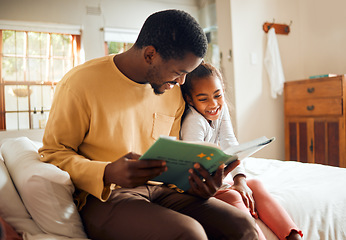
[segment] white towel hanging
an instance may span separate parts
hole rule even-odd
[[[265,55],[264,62],[269,78],[271,86],[271,95],[274,99],[278,97],[276,96],[282,94],[285,80],[279,50],[278,44],[275,32],[275,29],[272,27],[268,32],[268,38],[267,47]]]

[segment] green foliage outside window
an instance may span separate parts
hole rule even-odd
[[[65,73],[78,63],[77,36],[69,34],[61,34],[40,32],[5,30],[0,30],[1,52],[0,59],[1,67],[0,76],[0,90],[1,94],[0,109],[0,129],[23,129],[45,127],[42,125],[38,126],[33,119],[32,114],[40,111],[43,114],[48,115],[56,83],[62,78]]]
[[[133,43],[116,42],[107,42],[108,50],[108,54],[114,54],[121,53],[127,50],[133,46]]]

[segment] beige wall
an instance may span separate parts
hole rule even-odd
[[[289,35],[277,35],[283,68],[286,81],[308,78],[308,76],[332,72],[340,74],[346,73],[346,17],[342,10],[346,8],[346,2],[342,0],[325,1],[321,0],[247,0],[216,0],[217,5],[223,5],[222,9],[230,5],[231,16],[230,20],[225,17],[223,21],[230,21],[231,27],[231,40],[225,34],[226,40],[230,42],[233,53],[233,61],[224,63],[224,68],[234,69],[228,73],[228,80],[233,81],[230,85],[234,85],[234,89],[228,89],[229,94],[233,94],[235,108],[233,120],[238,139],[241,142],[264,135],[270,137],[274,136],[277,140],[270,146],[256,154],[257,157],[284,159],[284,131],[283,96],[273,100],[270,95],[270,88],[268,76],[263,64],[263,59],[266,48],[267,36],[262,29],[262,24],[266,21],[289,24],[292,20],[291,31]],[[252,55],[258,60],[254,65],[251,60]],[[223,38],[222,32],[219,32],[219,39]],[[229,49],[220,49],[225,53]]]
[[[305,0],[300,2],[300,9],[302,44],[302,48],[304,51],[303,59],[304,69],[304,75],[306,76],[318,74],[329,73],[346,74],[346,16],[345,12],[346,6],[346,1],[342,0],[331,0],[327,1],[319,0]]]
[[[274,136],[278,139],[268,148],[262,150],[255,156],[262,157],[284,159],[284,135],[283,96],[276,99],[270,98],[270,89],[268,77],[263,65],[263,57],[266,46],[267,35],[262,30],[263,23],[275,19],[276,23],[288,23],[292,22],[290,35],[277,35],[286,81],[306,78],[310,75],[329,73],[346,73],[346,15],[344,11],[346,7],[346,1],[340,0],[215,0],[219,30],[218,36],[223,57],[222,62],[223,72],[227,81],[227,94],[234,107],[232,114],[236,134],[240,142],[246,141],[264,135],[269,137]],[[139,29],[147,16],[156,11],[171,8],[179,8],[187,11],[197,18],[198,9],[193,0],[181,0],[161,2],[157,0],[128,0],[124,1],[106,0],[99,1],[91,0],[0,0],[0,20],[8,20],[77,25],[82,30],[83,44],[86,60],[103,55],[103,34],[100,27]],[[100,7],[102,13],[98,16],[86,14],[86,6]],[[256,64],[251,63],[251,55],[258,59]],[[232,59],[227,58],[232,49]]]
[[[184,10],[190,13],[197,18],[197,6],[193,0],[177,0],[173,1],[167,0],[163,1],[153,0],[104,0],[100,1],[94,0],[0,0],[0,20],[25,21],[39,23],[69,24],[79,26],[82,32],[82,47],[84,50],[85,60],[87,60],[104,55],[104,49],[103,40],[104,35],[100,28],[117,28],[139,30],[147,17],[154,12],[166,9],[175,8]],[[101,8],[101,14],[97,15],[87,14],[86,7]]]

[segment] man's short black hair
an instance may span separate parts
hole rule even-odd
[[[140,49],[146,46],[153,46],[164,60],[175,59],[182,59],[187,52],[191,52],[202,59],[205,55],[207,50],[207,39],[203,30],[194,18],[189,14],[180,10],[166,10],[164,11],[156,12],[148,17],[143,25],[143,26],[135,43],[135,47]]]

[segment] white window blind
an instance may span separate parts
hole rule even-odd
[[[106,42],[120,42],[131,43],[135,43],[139,33],[139,30],[122,29],[112,28],[105,28],[104,31],[104,38]]]
[[[68,25],[62,24],[44,23],[34,22],[14,21],[0,20],[0,29],[7,30],[25,31],[46,32],[54,33],[67,34],[80,35],[81,33],[81,27],[77,25]]]

